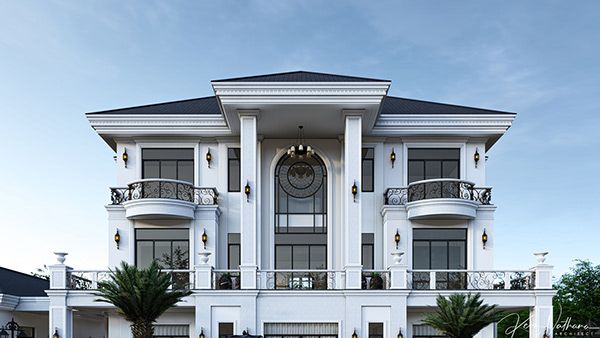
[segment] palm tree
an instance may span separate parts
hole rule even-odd
[[[471,338],[475,335],[482,329],[490,324],[499,320],[501,316],[501,311],[497,309],[497,305],[490,305],[484,304],[479,294],[472,294],[454,294],[446,298],[441,295],[437,297],[437,308],[435,312],[426,314],[423,322],[442,332],[450,338]]]
[[[169,275],[161,271],[159,266],[155,261],[147,269],[139,269],[135,266],[122,262],[121,267],[111,271],[110,280],[98,282],[98,292],[95,294],[101,298],[96,301],[103,301],[113,304],[117,309],[118,313],[131,323],[131,330],[134,338],[152,338],[154,331],[153,324],[158,317],[184,297],[192,293],[188,290],[182,289],[168,290],[172,280]]]

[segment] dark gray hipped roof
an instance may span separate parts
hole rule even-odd
[[[435,115],[455,115],[472,114],[476,115],[483,114],[502,114],[515,115],[515,113],[494,110],[470,107],[457,105],[433,102],[410,99],[390,96],[386,96],[383,100],[381,111],[381,115],[391,114],[412,115],[416,114]]]
[[[293,72],[288,72],[251,76],[214,80],[211,82],[391,82],[387,80],[350,76],[304,71],[291,71]]]
[[[132,114],[137,115],[154,114],[159,115],[163,114],[168,115],[206,115],[221,114],[218,101],[215,96],[168,102],[116,109],[86,113],[87,115],[102,114]]]
[[[0,267],[0,294],[7,294],[17,296],[47,296],[45,290],[49,289],[49,281],[36,277],[12,270]]]

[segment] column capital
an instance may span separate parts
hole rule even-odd
[[[342,115],[344,118],[353,117],[362,117],[365,115],[366,111],[365,109],[342,109]]]
[[[258,117],[260,114],[260,110],[258,109],[239,109],[237,112],[240,119],[244,117]]]

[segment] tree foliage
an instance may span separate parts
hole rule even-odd
[[[442,332],[450,338],[471,338],[482,329],[492,323],[498,321],[501,317],[501,311],[497,310],[497,305],[490,305],[484,304],[479,294],[455,294],[451,295],[447,298],[440,295],[437,298],[437,307],[435,312],[426,314],[423,322]]]
[[[131,329],[134,338],[152,338],[154,330],[153,324],[159,316],[183,298],[191,293],[189,290],[181,289],[168,290],[171,284],[171,278],[168,274],[161,272],[158,264],[154,261],[147,269],[139,269],[135,266],[122,262],[120,267],[111,272],[110,280],[98,282],[99,289],[96,295],[100,297],[97,301],[103,301],[113,304],[117,309],[118,313],[131,323]]]
[[[573,323],[586,324],[590,326],[596,326],[600,325],[600,265],[594,266],[590,261],[584,260],[577,260],[575,266],[571,268],[569,273],[564,273],[553,287],[558,291],[554,299],[554,306],[555,320],[557,319],[558,311],[562,308],[561,320],[571,316]]]

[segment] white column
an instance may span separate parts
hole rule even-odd
[[[258,161],[257,124],[258,114],[255,110],[250,112],[240,112],[239,116],[240,122],[241,175],[240,213],[241,231],[241,261],[240,268],[242,289],[256,289],[257,255],[257,241],[258,237],[257,216],[257,212],[258,202],[257,198],[258,182],[258,173],[257,169]],[[248,184],[250,188],[250,194],[246,195],[243,188]]]
[[[50,301],[49,310],[49,337],[52,337],[55,331],[63,338],[73,338],[73,332],[72,311],[67,305],[68,274],[72,269],[64,264],[66,253],[56,253],[58,264],[51,265],[48,267],[50,275],[50,288],[47,292]]]
[[[553,266],[544,263],[547,252],[543,252],[534,254],[538,261],[536,266],[531,269],[535,274],[535,283],[534,287],[535,293],[535,305],[530,310],[530,314],[529,319],[530,323],[529,334],[530,338],[543,338],[544,332],[551,338],[553,337],[553,308],[552,299],[556,292],[552,288],[552,274]]]
[[[361,289],[361,272],[362,268],[361,259],[361,234],[362,230],[361,223],[361,168],[362,146],[362,114],[345,111],[344,114],[345,122],[344,145],[344,166],[342,196],[344,211],[343,219],[344,259],[346,274],[346,289]],[[352,186],[356,184],[358,192],[355,197],[352,193]]]

